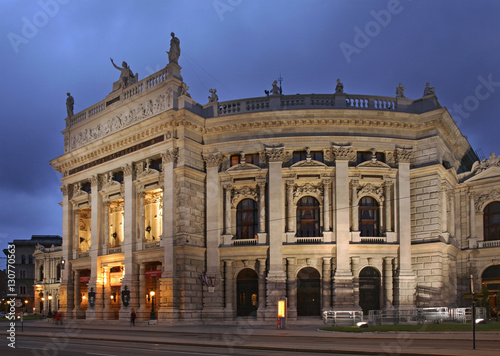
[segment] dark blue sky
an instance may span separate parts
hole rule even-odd
[[[0,62],[2,70],[0,125],[0,249],[13,239],[26,239],[35,234],[62,234],[60,175],[50,167],[49,161],[63,154],[63,138],[66,92],[72,92],[76,113],[104,99],[120,75],[108,60],[111,56],[118,65],[125,60],[141,79],[164,67],[169,62],[165,52],[169,49],[170,32],[174,31],[181,42],[181,58],[182,74],[193,98],[201,104],[206,104],[209,88],[216,88],[220,101],[261,96],[282,73],[284,94],[309,93],[333,93],[337,77],[343,81],[346,93],[394,96],[398,82],[403,83],[408,98],[421,98],[426,81],[434,86],[441,105],[446,106],[473,147],[487,156],[494,151],[500,155],[499,131],[500,85],[500,2],[495,0],[419,0],[321,1],[225,0],[139,1],[57,0],[23,1],[1,0],[0,5]]]

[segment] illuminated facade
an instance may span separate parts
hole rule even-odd
[[[353,310],[402,309],[433,305],[451,306],[464,304],[470,272],[477,276],[478,287],[484,270],[499,263],[500,239],[498,232],[500,167],[494,155],[481,164],[446,109],[440,106],[434,93],[415,99],[346,94],[281,95],[275,88],[265,97],[220,102],[212,89],[208,104],[197,104],[189,95],[178,64],[171,61],[164,69],[134,84],[117,86],[103,101],[66,119],[64,154],[50,163],[63,175],[63,258],[67,261],[59,291],[61,312],[79,319],[128,319],[133,307],[141,320],[155,315],[160,321],[232,320],[242,317],[276,321],[277,300],[287,296],[289,320],[331,309]],[[131,298],[125,307],[123,301],[125,286]],[[95,297],[92,307],[85,298]]]

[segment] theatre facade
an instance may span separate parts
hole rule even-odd
[[[63,154],[50,162],[62,174],[64,267],[59,294],[59,310],[69,317],[93,319],[128,319],[133,308],[142,320],[199,322],[232,321],[242,317],[274,323],[278,299],[287,298],[289,319],[320,315],[323,310],[379,310],[437,306],[465,306],[472,274],[477,291],[485,282],[494,296],[500,282],[500,160],[494,154],[480,161],[448,112],[439,102],[431,87],[419,99],[408,99],[400,89],[395,97],[345,94],[340,80],[330,94],[283,95],[275,83],[266,96],[220,102],[214,89],[205,105],[191,99],[171,47],[168,66],[141,81],[130,70],[130,78],[122,75],[104,100],[74,115],[69,100]]]

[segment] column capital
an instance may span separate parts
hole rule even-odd
[[[396,147],[395,152],[396,163],[410,163],[412,156],[413,151],[412,150],[411,148],[397,148]]]
[[[332,143],[332,151],[335,161],[340,160],[348,161],[354,158],[355,152],[350,144],[343,145],[339,145]]]
[[[279,144],[281,145],[264,145],[265,149],[265,152],[268,162],[283,162],[285,159],[286,154],[285,153],[284,148],[284,144]]]
[[[169,149],[162,153],[161,155],[163,164],[171,163],[175,163],[177,161],[178,157],[179,150],[176,146],[175,148]]]
[[[133,163],[127,163],[129,164],[125,164],[122,168],[124,176],[127,176],[132,175],[133,171]]]
[[[61,185],[60,189],[63,195],[67,197],[69,194],[69,186],[66,184],[62,186]]]
[[[216,168],[218,169],[222,161],[222,154],[219,152],[212,152],[214,153],[209,153],[203,154],[203,158],[206,164],[207,169],[208,168]]]

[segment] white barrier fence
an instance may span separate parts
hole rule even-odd
[[[366,321],[371,325],[394,324],[405,324],[416,323],[420,324],[429,323],[439,323],[447,321],[454,322],[472,322],[472,310],[470,307],[464,308],[432,307],[434,308],[422,308],[403,310],[370,310]],[[322,312],[323,320],[325,324],[331,323],[335,326],[354,326],[359,322],[363,321],[363,311],[335,311],[331,310]],[[487,313],[486,308],[480,307],[476,307],[476,319],[482,319],[487,320]]]

